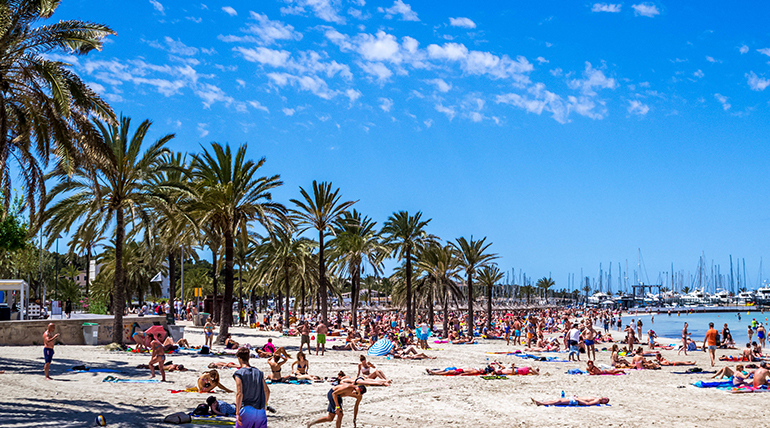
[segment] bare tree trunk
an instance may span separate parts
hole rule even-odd
[[[285,324],[286,328],[289,328],[290,320],[290,313],[289,302],[290,288],[289,271],[289,267],[288,263],[284,263],[285,287],[286,298],[285,319]]]
[[[492,287],[491,285],[487,285],[487,324],[490,329],[492,328]]]
[[[433,306],[434,302],[433,295],[433,286],[429,286],[427,299],[428,301],[428,326],[432,331],[434,328],[434,310]]]
[[[448,312],[449,294],[449,290],[448,285],[444,284],[444,303],[443,310],[444,314],[443,315],[443,327],[442,338],[448,338],[448,322],[449,316]]]
[[[233,322],[233,299],[234,277],[234,241],[232,231],[225,231],[225,282],[224,297],[220,317],[221,321],[218,339],[218,343],[224,344],[230,327]]]
[[[328,326],[328,306],[327,301],[328,293],[325,275],[326,273],[324,254],[324,234],[321,229],[319,232],[319,284],[321,299],[320,305],[322,320]]]
[[[169,309],[175,316],[175,308],[174,304],[176,288],[175,279],[175,273],[176,263],[175,252],[173,249],[168,255],[168,265],[169,271],[168,275],[169,285]]]
[[[213,287],[212,318],[213,322],[216,323],[220,322],[220,312],[218,302],[218,266],[217,260],[218,252],[212,247],[212,283]]]
[[[412,306],[412,285],[411,278],[412,274],[411,255],[411,248],[407,245],[406,252],[406,306],[406,319],[408,328],[413,328],[414,324],[414,320]]]
[[[475,326],[474,322],[473,301],[473,290],[472,277],[470,273],[467,276],[468,298],[468,319],[469,335],[472,339],[474,336]]]

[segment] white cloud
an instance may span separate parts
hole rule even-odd
[[[433,79],[427,80],[424,82],[435,85],[438,91],[445,93],[452,89],[452,85],[439,78],[435,78],[437,79]]]
[[[319,97],[325,99],[330,99],[336,96],[337,92],[330,90],[326,82],[318,76],[298,76],[287,73],[268,73],[267,76],[273,84],[282,87],[289,85],[298,87],[300,90],[310,92]]]
[[[288,108],[283,108],[282,111],[286,116],[293,116],[296,110]]]
[[[388,61],[396,63],[401,62],[401,57],[399,53],[400,46],[397,41],[395,36],[386,33],[382,31],[378,31],[375,36],[367,34],[361,35],[361,39],[357,51],[368,61]]]
[[[377,78],[378,82],[382,83],[390,78],[393,74],[391,70],[387,68],[384,64],[377,62],[368,62],[364,63],[358,63],[359,67],[368,74],[373,76]]]
[[[583,73],[583,79],[575,79],[569,82],[569,86],[574,89],[580,89],[585,95],[592,96],[596,94],[594,90],[595,88],[604,89],[614,89],[617,87],[617,83],[615,79],[606,77],[603,71],[593,68],[590,62],[586,62],[586,67]]]
[[[428,119],[423,122],[426,127],[426,128],[430,128],[433,124],[433,120],[432,119]]]
[[[303,35],[295,30],[293,26],[279,21],[270,20],[266,14],[261,14],[254,12],[250,12],[250,20],[257,21],[248,23],[246,28],[241,31],[257,36],[262,43],[267,44],[273,43],[277,40],[301,40]]]
[[[711,63],[721,63],[721,61],[714,58],[710,56],[706,56],[706,60]]]
[[[393,100],[392,100],[388,98],[379,98],[380,103],[379,107],[385,112],[390,112],[391,109],[393,105]]]
[[[236,81],[240,87],[245,87],[246,83],[244,80],[240,79],[236,79]]]
[[[757,49],[758,52],[764,55],[769,56],[770,56],[770,48],[760,48],[762,49]]]
[[[741,54],[745,54],[748,53],[749,49],[750,48],[746,45],[742,45],[739,49],[739,51]]]
[[[339,15],[339,1],[331,0],[285,0],[285,2],[291,6],[280,8],[281,14],[298,15],[306,14],[306,9],[310,9],[315,16],[325,21],[340,24],[344,24],[346,20]]]
[[[723,110],[727,111],[731,108],[731,104],[728,103],[728,98],[718,93],[714,94],[715,99],[716,99],[722,104]]]
[[[637,100],[630,100],[629,105],[627,109],[630,114],[636,114],[640,116],[644,116],[650,111],[650,107]]]
[[[206,129],[208,125],[208,124],[203,123],[198,123],[197,128],[197,129],[199,133],[199,137],[202,138],[206,137],[209,133],[210,132]]]
[[[280,67],[285,65],[290,57],[290,52],[281,50],[280,51],[262,47],[257,47],[256,49],[252,49],[240,47],[235,47],[233,50],[240,53],[247,61],[253,62],[257,62],[270,65],[274,67]]]
[[[164,15],[165,15],[165,11],[164,7],[159,1],[155,0],[149,0],[149,1],[154,8],[159,12]]]
[[[456,116],[456,112],[454,108],[455,107],[445,107],[440,103],[435,105],[435,110],[446,115],[450,121]]]
[[[702,70],[698,69],[697,71],[693,73],[693,76],[697,78],[701,78],[704,77],[704,74]]]
[[[535,59],[537,60],[539,64],[548,63],[550,62],[542,56],[540,56]]]
[[[761,78],[752,71],[744,76],[748,77],[747,78],[749,87],[755,91],[762,91],[767,88],[770,84],[770,80],[765,78]]]
[[[237,16],[237,12],[233,7],[227,6],[225,6],[220,9],[229,15],[232,16]]]
[[[621,4],[594,3],[592,7],[592,12],[602,12],[617,13],[621,12]]]
[[[259,101],[253,100],[251,101],[249,101],[248,104],[252,107],[258,110],[261,110],[267,113],[269,113],[269,109],[261,104]]]
[[[660,14],[660,13],[656,5],[651,3],[641,3],[636,5],[632,5],[632,7],[635,11],[635,15],[638,16],[653,17]]]
[[[522,56],[518,56],[515,61],[506,55],[499,57],[491,53],[482,51],[469,51],[463,44],[451,43],[446,43],[442,46],[432,44],[427,47],[428,56],[432,59],[441,59],[449,61],[459,61],[464,71],[469,74],[480,75],[488,75],[494,78],[512,78],[519,86],[529,82],[528,73],[533,70],[533,66]]]
[[[164,38],[165,46],[159,43],[154,41],[148,42],[149,45],[155,48],[164,50],[170,54],[184,56],[192,56],[196,55],[199,51],[199,49],[194,47],[189,47],[179,40],[175,40],[167,36]]]
[[[355,102],[356,100],[362,96],[362,93],[359,91],[351,88],[346,91],[345,94],[349,99],[351,104]]]
[[[451,26],[471,29],[476,28],[476,24],[470,19],[465,17],[451,18],[450,16],[449,20]]]
[[[406,21],[419,21],[417,13],[412,10],[410,5],[406,4],[401,0],[395,0],[393,5],[389,8],[384,9],[381,7],[377,8],[380,13],[385,13],[385,19],[391,19],[397,15],[401,15],[401,20]]]

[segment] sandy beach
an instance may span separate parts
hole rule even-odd
[[[753,426],[770,415],[764,394],[732,394],[714,389],[698,389],[689,384],[711,376],[702,374],[676,375],[671,371],[683,371],[683,367],[665,367],[660,370],[632,371],[623,376],[594,376],[565,374],[571,367],[585,369],[585,355],[581,355],[581,363],[535,362],[508,355],[491,355],[486,352],[512,351],[519,348],[499,340],[481,340],[475,345],[430,344],[435,347],[427,354],[438,356],[435,360],[411,361],[369,357],[393,382],[392,387],[371,387],[363,399],[358,420],[358,427],[533,426],[610,426],[635,427],[661,425],[670,426]],[[135,368],[149,360],[149,355],[107,351],[102,347],[57,346],[52,371],[53,381],[45,381],[42,374],[42,347],[1,347],[0,367],[5,387],[0,400],[0,427],[53,426],[90,426],[97,414],[103,415],[111,427],[160,426],[164,416],[179,411],[191,411],[197,404],[205,402],[207,394],[187,393],[171,394],[168,389],[181,389],[194,385],[198,375],[213,361],[236,361],[232,356],[169,355],[167,359],[190,368],[188,372],[167,373],[169,383],[111,383],[101,381],[108,375],[131,379],[148,379],[150,371]],[[327,382],[309,385],[271,385],[270,403],[278,412],[269,415],[269,427],[299,427],[325,413]],[[426,376],[425,368],[464,367],[483,367],[488,359],[540,367],[542,376],[516,376],[501,380],[485,380],[478,377]],[[359,352],[329,351],[323,356],[310,355],[310,373],[324,377],[332,376],[340,370],[355,376]],[[583,408],[536,407],[529,399],[552,399],[560,396],[562,390],[568,396],[610,396],[611,406]],[[293,354],[298,349],[299,338],[234,327],[233,336],[238,342],[261,346],[269,337]],[[675,351],[662,351],[665,357],[671,359],[694,359],[705,371],[710,369],[707,353],[699,351],[677,357]],[[82,364],[96,368],[118,369],[120,373],[76,373],[68,370]],[[188,326],[185,336],[193,344],[203,343],[202,331]],[[234,389],[233,370],[220,370],[225,385]],[[352,426],[352,404],[347,402],[343,426]],[[253,366],[268,371],[265,359],[252,359]],[[598,364],[608,364],[610,352],[599,352]],[[217,398],[234,403],[234,394],[218,393]],[[739,351],[718,350],[718,355],[735,354]],[[566,359],[566,354],[544,354]]]

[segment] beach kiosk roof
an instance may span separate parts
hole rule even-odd
[[[0,279],[0,291],[18,291],[18,300],[21,311],[20,315],[20,319],[24,320],[24,310],[27,306],[27,301],[29,293],[29,287],[25,280],[11,279]]]

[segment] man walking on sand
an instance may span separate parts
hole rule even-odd
[[[308,352],[309,355],[311,351],[310,346],[310,328],[307,321],[303,321],[299,327],[299,331],[301,338],[301,343],[300,347],[299,352],[302,352],[304,345],[307,344]]]
[[[360,403],[363,395],[367,390],[364,385],[356,385],[348,383],[344,383],[330,389],[327,393],[328,404],[327,409],[328,415],[307,423],[307,428],[319,423],[332,422],[337,417],[336,426],[337,428],[341,427],[343,415],[342,402],[342,397],[350,397],[356,399],[353,418],[353,426],[356,427],[356,421]]]
[[[44,367],[45,379],[52,380],[52,379],[49,375],[50,364],[51,364],[54,353],[54,349],[55,341],[60,335],[58,333],[54,335],[55,326],[53,323],[49,323],[47,329],[43,334],[44,346],[44,359],[45,363]]]
[[[328,332],[328,328],[322,320],[318,325],[316,329],[316,339],[317,343],[316,352],[318,356],[319,346],[321,350],[321,355],[324,355],[325,351],[326,335]]]
[[[714,327],[714,323],[710,321],[709,325],[709,329],[706,333],[704,340],[703,348],[705,351],[708,346],[708,351],[711,361],[711,366],[713,367],[715,363],[715,351],[717,347],[717,341],[718,331]]]
[[[240,348],[236,353],[240,366],[233,376],[236,384],[236,428],[267,428],[267,419],[265,411],[270,395],[270,391],[265,381],[263,373],[259,369],[249,366],[250,351],[248,348]]]

